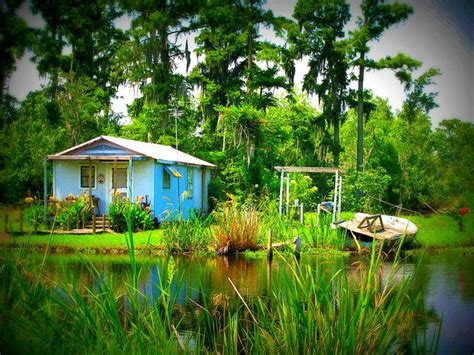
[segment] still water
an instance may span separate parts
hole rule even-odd
[[[270,264],[265,258],[251,259],[235,256],[204,257],[194,256],[162,256],[151,258],[139,258],[138,263],[141,273],[138,281],[141,292],[146,295],[146,302],[153,304],[161,295],[160,284],[167,275],[174,274],[171,289],[183,314],[192,314],[195,307],[194,302],[212,307],[225,302],[229,304],[240,302],[229,278],[233,282],[243,297],[250,299],[254,297],[267,297],[278,288],[279,274],[284,273],[297,266],[295,260],[285,261],[277,256]],[[426,333],[430,339],[436,332],[440,331],[438,353],[472,354],[474,350],[474,254],[446,253],[429,255],[408,259],[404,264],[400,276],[415,273],[415,286],[420,288],[425,311],[429,319]],[[54,284],[73,281],[82,287],[97,288],[105,279],[112,280],[115,288],[125,293],[125,280],[129,279],[130,264],[127,257],[117,256],[108,256],[84,257],[52,255],[49,260],[45,276]],[[346,268],[350,274],[360,260],[352,258],[334,257],[302,256],[298,266],[314,270],[318,269],[329,278],[341,268]],[[383,274],[388,275],[392,263],[385,263],[382,268]],[[92,272],[90,266],[94,266],[96,271]],[[192,322],[189,316],[187,321]]]

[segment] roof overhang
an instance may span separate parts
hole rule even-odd
[[[119,161],[142,160],[146,160],[149,158],[144,156],[124,155],[48,155],[47,158],[48,160],[59,161],[88,161],[89,159],[92,161]]]
[[[341,173],[345,173],[345,171],[346,170],[332,167],[306,167],[286,166],[278,166],[274,167],[277,171],[281,172],[292,173],[290,172],[299,173]]]

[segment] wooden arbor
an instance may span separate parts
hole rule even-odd
[[[334,198],[332,216],[332,223],[336,222],[336,212],[338,216],[338,220],[340,219],[341,207],[342,178],[340,175],[346,171],[341,169],[332,167],[305,167],[283,166],[276,166],[275,169],[280,172],[280,185],[279,208],[279,214],[282,214],[283,206],[283,195],[285,175],[286,173],[286,214],[289,210],[290,182],[290,173],[335,173],[335,183]]]

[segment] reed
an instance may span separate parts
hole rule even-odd
[[[230,251],[256,250],[258,246],[258,240],[260,231],[261,223],[260,213],[254,205],[239,205],[235,202],[225,204],[225,205],[215,212],[215,224],[213,227],[213,233],[219,247],[224,247],[230,240]]]

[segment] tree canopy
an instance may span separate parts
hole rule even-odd
[[[102,0],[97,2],[34,0],[29,5],[32,12],[44,20],[42,29],[31,29],[18,13],[22,1],[8,1],[0,6],[1,93],[0,100],[0,195],[3,201],[16,202],[27,194],[42,194],[43,157],[102,134],[107,134],[175,146],[177,130],[180,149],[216,164],[210,188],[213,201],[225,200],[230,193],[239,198],[273,199],[278,195],[279,177],[273,167],[280,165],[337,166],[346,169],[343,208],[379,211],[384,208],[377,199],[421,210],[428,205],[447,209],[472,203],[474,194],[472,184],[474,125],[455,118],[445,119],[433,130],[429,114],[438,105],[435,84],[441,73],[437,68],[424,68],[422,62],[403,53],[388,53],[381,59],[370,58],[370,45],[381,40],[385,31],[400,22],[409,20],[413,9],[405,3],[363,0],[355,27],[350,29],[351,9],[346,0],[297,0],[291,18],[279,17],[261,0],[192,0],[156,1]],[[46,85],[19,102],[8,94],[8,81],[17,61],[28,49],[39,74],[48,80]],[[394,110],[388,101],[363,88],[365,71],[390,69],[403,86],[405,97],[401,110]],[[309,206],[330,197],[332,180],[322,176],[293,176],[294,195]],[[128,118],[113,112],[111,104],[121,85],[134,86],[138,94],[128,109]],[[302,86],[294,80],[297,63],[305,63]]]

